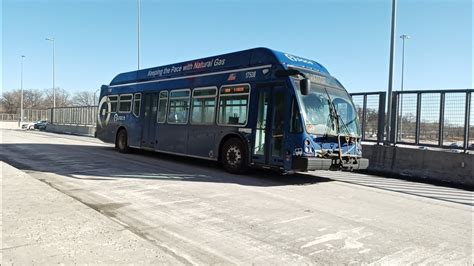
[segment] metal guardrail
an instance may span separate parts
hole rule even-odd
[[[54,108],[52,112],[53,118],[52,124],[75,125],[86,125],[95,126],[97,121],[97,106],[80,106],[78,107],[64,107]]]
[[[465,90],[433,90],[393,92],[392,110],[393,116],[391,122],[391,130],[388,140],[384,133],[386,106],[386,92],[356,93],[351,94],[357,109],[361,123],[362,140],[381,142],[385,141],[395,144],[402,144],[466,150],[470,149],[474,150],[474,90],[469,89]]]

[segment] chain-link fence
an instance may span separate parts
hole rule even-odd
[[[78,125],[91,125],[96,126],[97,116],[97,106],[81,106],[79,107],[65,107],[55,108],[53,112],[53,119],[52,124]]]
[[[387,140],[384,133],[386,108],[385,101],[385,92],[363,93],[357,93],[351,94],[357,109],[361,123],[363,141],[374,141],[381,142],[385,140],[391,143],[396,143],[457,149],[474,149],[474,102],[472,89],[465,90],[441,90],[393,92],[392,112],[391,131]]]

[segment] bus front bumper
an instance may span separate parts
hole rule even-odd
[[[311,157],[293,157],[292,164],[292,169],[298,171],[305,171],[324,170],[328,170],[331,168],[332,164],[332,159],[321,158]]]
[[[292,164],[292,169],[296,171],[304,171],[327,170],[360,170],[367,169],[369,165],[369,160],[365,158],[357,158],[357,161],[352,160],[348,163],[336,164],[335,160],[328,158],[306,157],[293,157]]]

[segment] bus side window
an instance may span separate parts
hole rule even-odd
[[[220,90],[219,103],[219,107],[218,124],[225,125],[231,125],[242,126],[247,123],[248,105],[248,101],[250,89],[250,85],[232,85],[228,86],[222,86]]]
[[[166,114],[168,103],[168,91],[161,91],[159,95],[158,108],[157,119],[157,123],[165,123],[166,119]]]
[[[303,131],[302,127],[302,123],[300,113],[298,109],[298,106],[295,97],[292,98],[291,111],[290,129],[290,133],[300,133]]]
[[[119,113],[130,113],[131,111],[132,102],[133,96],[132,94],[126,94],[124,95],[120,95],[119,98],[119,103],[118,105]]]
[[[137,117],[139,117],[140,113],[141,101],[141,93],[136,93],[134,96],[133,110],[133,114]]]
[[[216,101],[217,91],[216,86],[211,88],[197,88],[193,90],[193,95],[191,117],[191,124],[212,124],[214,121]]]
[[[177,90],[170,91],[169,111],[168,115],[167,122],[171,124],[186,124],[188,120],[188,116],[190,96],[190,89],[181,89]]]
[[[116,95],[112,96],[108,96],[108,100],[106,101],[110,102],[111,106],[111,108],[110,112],[113,113],[117,111],[117,108],[118,96]]]

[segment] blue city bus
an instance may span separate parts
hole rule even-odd
[[[277,170],[286,173],[293,173],[297,171],[366,169],[369,160],[362,158],[360,128],[356,110],[350,96],[337,79],[331,76],[325,67],[315,61],[265,48],[247,50],[174,64],[118,74],[109,84],[101,87],[96,136],[102,141],[115,144],[117,150],[124,153],[134,148],[217,161],[228,171],[234,173],[244,173],[251,167]]]

